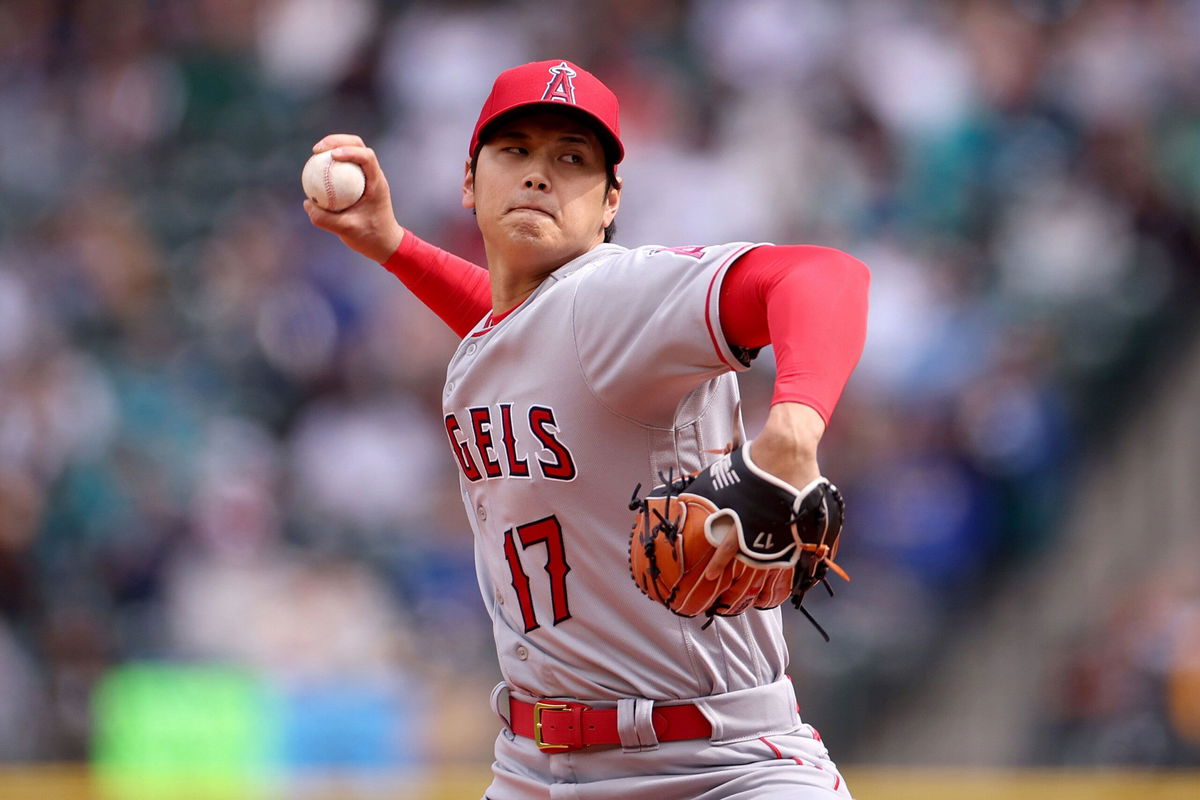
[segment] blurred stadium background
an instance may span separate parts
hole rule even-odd
[[[825,646],[798,614],[789,618],[797,693],[861,797],[1200,797],[1200,339],[1200,3],[1196,0],[676,0],[672,2],[387,2],[383,0],[6,0],[0,17],[0,798],[183,797],[479,797],[496,728],[485,701],[497,674],[449,454],[439,431],[439,386],[454,339],[387,274],[307,224],[298,177],[312,143],[329,131],[359,131],[375,146],[390,177],[398,218],[419,235],[471,259],[483,259],[471,216],[457,205],[468,133],[494,74],[516,63],[565,55],[603,76],[621,96],[628,155],[617,242],[677,245],[734,240],[823,243],[851,251],[874,269],[869,346],[828,433],[821,460],[851,502],[845,561],[855,581],[813,610],[835,637]],[[768,356],[743,381],[752,432],[760,425],[772,378]]]

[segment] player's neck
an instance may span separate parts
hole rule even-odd
[[[508,293],[498,291],[494,283],[492,289],[492,317],[497,318],[502,317],[525,301],[537,287],[537,284],[522,292]]]
[[[534,292],[556,267],[543,267],[536,272],[526,273],[505,269],[503,265],[496,265],[489,260],[489,269],[493,317],[505,314],[522,303]]]
[[[511,250],[487,247],[485,242],[492,299],[492,312],[494,316],[502,315],[524,302],[555,270],[591,249],[587,248],[579,252],[561,253],[546,259],[544,251],[515,248]]]

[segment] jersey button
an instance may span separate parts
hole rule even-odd
[[[478,504],[476,509],[477,515],[480,520],[487,520],[487,514],[486,510],[482,504]]]
[[[475,343],[470,343],[466,349],[466,354],[471,355],[475,353],[478,348]]]
[[[528,651],[526,647],[522,645],[517,645],[515,652],[518,659],[523,661],[527,660],[528,656]]]
[[[453,391],[454,387],[454,382],[447,382],[445,389],[445,393],[447,396]]]

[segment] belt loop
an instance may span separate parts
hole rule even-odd
[[[492,709],[504,723],[503,735],[512,742],[516,735],[512,729],[510,698],[510,691],[506,682],[500,682],[493,689],[490,696],[490,702]]]
[[[645,698],[628,698],[618,700],[617,709],[617,729],[624,752],[641,752],[659,749],[659,742],[653,724],[653,701]]]

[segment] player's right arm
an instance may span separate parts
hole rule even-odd
[[[307,198],[303,205],[313,224],[338,236],[349,248],[382,265],[399,278],[409,290],[460,336],[465,336],[492,306],[487,270],[426,243],[402,227],[395,218],[388,184],[375,153],[360,137],[350,134],[330,134],[314,144],[313,153],[333,150],[333,159],[356,163],[363,169],[366,180],[364,195],[356,204],[341,212],[327,212]]]

